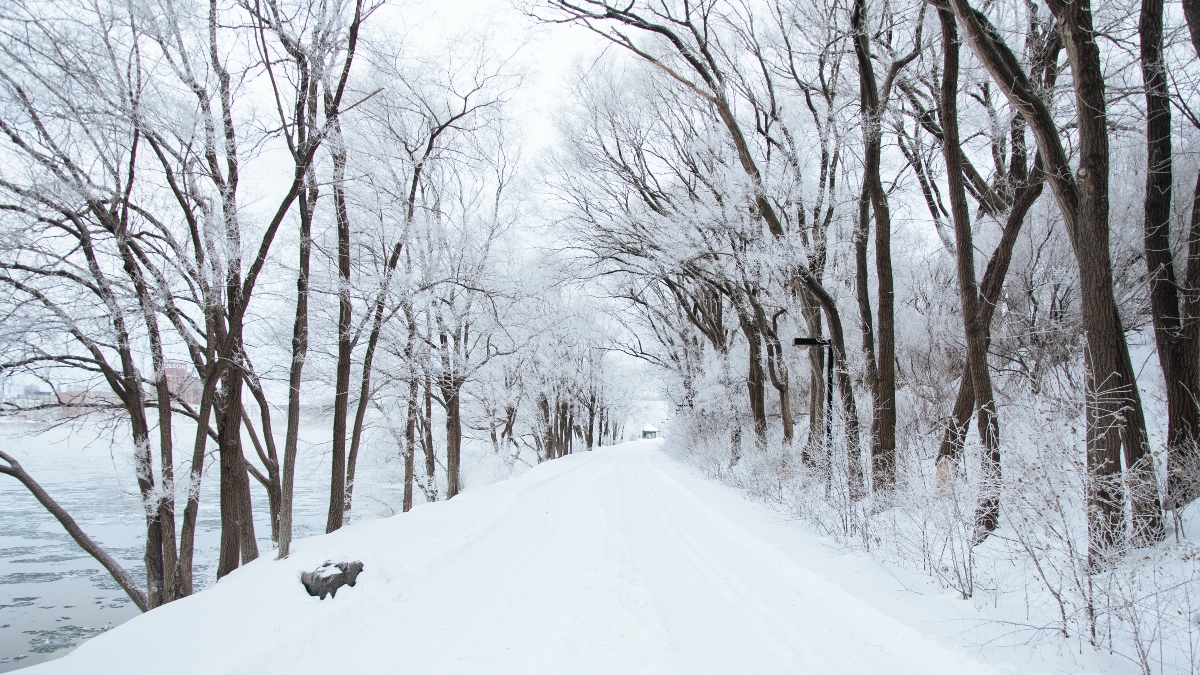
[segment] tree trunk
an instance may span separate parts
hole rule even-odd
[[[353,494],[353,488],[358,454],[361,441],[366,410],[371,397],[370,387],[372,375],[373,359],[380,337],[384,321],[385,302],[392,275],[397,267],[402,247],[402,243],[396,243],[387,263],[384,283],[374,304],[374,318],[363,360],[360,391],[351,436],[350,450],[347,465],[345,511],[347,519],[351,510]]]
[[[864,188],[870,199],[875,225],[875,246],[877,289],[877,324],[875,328],[878,352],[871,449],[872,485],[874,491],[884,490],[894,485],[896,478],[895,430],[896,426],[895,393],[894,292],[891,254],[891,232],[890,209],[880,174],[880,164],[882,141],[882,106],[872,64],[865,15],[865,0],[855,0],[851,20],[860,79],[860,97],[864,142]]]
[[[783,433],[783,442],[790,447],[794,439],[794,423],[791,407],[789,374],[780,342],[773,331],[766,336],[768,374],[772,384],[778,394],[780,405],[780,414]]]
[[[1043,192],[1045,177],[1041,155],[1036,154],[1032,171],[1027,170],[1028,154],[1024,118],[1018,115],[1010,122],[1010,133],[1012,144],[1009,173],[1009,182],[1014,184],[1011,203],[1000,240],[987,265],[980,290],[981,299],[980,320],[990,343],[990,328],[995,308],[1000,299],[1015,244],[1027,213]],[[951,466],[960,457],[975,399],[968,366],[964,363],[964,368],[949,424],[939,447],[937,463],[939,480],[948,480],[953,472]],[[1052,89],[1058,74],[1057,61],[1062,44],[1054,32],[1042,33],[1035,16],[1030,16],[1029,35],[1039,34],[1041,39],[1026,43],[1031,71],[1038,79],[1043,91]]]
[[[825,401],[826,395],[825,360],[826,354],[824,349],[810,349],[808,353],[810,376],[809,415],[809,428],[807,441],[802,449],[802,462],[810,466],[816,464],[816,457],[823,457],[825,429]],[[821,310],[819,305],[807,290],[800,286],[798,295],[801,301],[801,311],[810,337],[822,338]]]
[[[350,226],[344,190],[346,152],[339,124],[335,119],[332,123],[333,132],[330,138],[330,148],[333,165],[332,187],[335,205],[337,237],[338,293],[339,304],[334,407],[330,498],[326,531],[331,532],[342,527],[346,503],[347,425],[352,348],[351,338],[350,257]],[[326,92],[327,102],[332,94]]]
[[[158,404],[160,447],[160,461],[162,476],[162,497],[160,501],[158,516],[162,546],[163,585],[163,602],[170,602],[180,597],[178,591],[178,555],[176,534],[173,444],[171,418],[170,394],[164,372],[160,369],[159,381],[155,384],[158,391]]]
[[[456,383],[451,382],[443,390],[446,406],[447,462],[447,499],[453,498],[460,492],[461,438],[461,423],[459,390]]]
[[[1073,176],[1055,122],[1010,50],[990,23],[964,0],[950,0],[977,56],[1034,132],[1051,186],[1063,215],[1079,269],[1083,325],[1087,338],[1085,369],[1088,464],[1092,487],[1089,499],[1090,558],[1093,565],[1103,565],[1109,552],[1120,545],[1123,498],[1120,494],[1121,450],[1131,475],[1134,533],[1138,540],[1161,538],[1163,528],[1139,392],[1114,294],[1109,241],[1108,175],[1110,170],[1103,74],[1088,1],[1051,2],[1070,61],[1077,106],[1079,168]]]
[[[312,170],[306,174],[306,187],[299,197],[300,233],[297,285],[297,295],[292,342],[291,363],[289,369],[289,387],[287,423],[281,485],[280,523],[278,545],[278,559],[289,556],[293,530],[294,490],[300,416],[300,400],[303,368],[306,361],[308,345],[308,303],[311,249],[312,245],[311,230],[312,215],[319,193]]]
[[[751,319],[739,312],[739,319],[743,333],[748,343],[748,368],[746,381],[750,411],[757,443],[761,446],[765,445],[766,440],[767,424],[765,406],[765,375],[762,362],[762,341],[759,332]]]
[[[595,428],[596,424],[596,396],[594,392],[590,394],[588,402],[588,414],[586,431],[585,436],[586,446],[586,450],[590,451],[593,449]]]
[[[1132,514],[1135,539],[1160,538],[1162,525],[1152,458],[1149,449],[1140,396],[1114,294],[1109,242],[1109,150],[1105,90],[1099,50],[1095,37],[1089,1],[1083,0],[1066,3],[1056,0],[1049,5],[1057,17],[1070,62],[1077,103],[1079,130],[1078,209],[1075,227],[1076,253],[1080,270],[1083,317],[1091,359],[1089,407],[1092,424],[1089,447],[1090,466],[1099,486],[1094,504],[1101,514],[1102,549],[1112,545],[1120,529],[1109,531],[1107,523],[1118,522],[1121,503],[1103,495],[1110,478],[1119,474],[1122,448],[1129,471],[1133,476]]]
[[[192,594],[194,586],[193,566],[195,534],[198,517],[200,492],[210,428],[210,420],[213,408],[213,401],[223,368],[216,364],[210,352],[208,362],[215,364],[200,371],[205,375],[197,419],[197,431],[195,437],[189,475],[187,497],[179,541],[178,571],[176,575],[178,582],[177,597],[185,597]]]
[[[146,520],[146,538],[144,558],[148,590],[147,597],[150,608],[159,607],[163,602],[163,587],[164,573],[162,550],[162,530],[159,518],[159,504],[153,498],[155,487],[152,480],[151,455],[148,438],[143,428],[142,433],[135,432],[134,438],[135,452],[134,457]]]
[[[224,367],[218,411],[218,441],[220,468],[221,547],[217,572],[218,579],[236,569],[240,564],[255,559],[258,554],[253,532],[252,513],[246,509],[249,498],[249,487],[241,440],[242,374],[238,357],[226,353],[225,358],[234,360],[229,367]],[[231,349],[235,354],[240,353],[239,346]],[[228,339],[233,340],[232,329]]]
[[[438,501],[438,490],[435,478],[436,464],[435,452],[432,433],[432,387],[431,377],[426,373],[424,385],[424,411],[422,429],[422,444],[424,452],[426,473],[429,489],[433,501]]]
[[[259,407],[262,436],[260,440],[246,411],[243,409],[243,420],[252,443],[266,470],[265,477],[248,465],[248,469],[263,486],[268,495],[271,533],[272,541],[277,543],[279,539],[280,511],[282,491],[281,487],[280,464],[276,446],[271,415],[271,407],[259,380],[248,361],[246,367],[245,383]]]
[[[413,486],[415,478],[414,474],[416,429],[418,409],[417,399],[419,392],[419,382],[414,376],[409,383],[409,392],[407,404],[407,417],[405,431],[405,455],[404,459],[405,465],[405,480],[403,498],[403,512],[411,511],[413,504]]]
[[[875,355],[874,321],[869,292],[868,246],[870,229],[870,205],[868,189],[865,180],[858,201],[858,212],[853,236],[855,253],[855,285],[861,335],[862,349],[865,365],[865,378],[872,402],[872,420],[876,416],[879,387],[878,367]],[[872,439],[876,422],[872,421]]]
[[[990,325],[1003,288],[1003,282],[1010,264],[1014,247],[1028,211],[1042,193],[1044,184],[1040,169],[1035,169],[1035,175],[1017,189],[1014,203],[1008,214],[1001,238],[987,265],[980,288],[980,322],[990,347]],[[950,421],[938,450],[938,469],[940,478],[945,481],[949,476],[948,462],[957,461],[961,454],[970,418],[975,406],[974,384],[971,379],[969,364],[965,364],[953,408]]]
[[[1163,0],[1143,0],[1139,25],[1141,66],[1146,99],[1147,173],[1144,206],[1144,247],[1149,276],[1150,300],[1156,345],[1166,388],[1168,421],[1167,447],[1168,467],[1185,464],[1187,456],[1194,453],[1200,436],[1200,410],[1195,399],[1200,371],[1200,352],[1196,339],[1197,331],[1189,327],[1197,318],[1189,315],[1179,295],[1172,250],[1170,227],[1173,182],[1170,102],[1163,51]],[[1172,471],[1168,475],[1167,501],[1174,509],[1187,503],[1196,495],[1186,494],[1185,482]]]
[[[8,466],[0,465],[0,472],[17,478],[33,495],[60,523],[76,543],[101,564],[141,611],[146,612],[152,607],[145,593],[141,591],[138,585],[120,564],[83,532],[76,522],[22,467],[14,458],[0,450],[0,460],[7,462]]]
[[[844,419],[846,440],[847,486],[851,499],[857,501],[866,495],[865,473],[863,469],[859,419],[847,359],[844,331],[836,304],[833,299],[817,280],[813,279],[809,271],[802,267],[795,269],[798,279],[822,307],[829,328],[840,401]]]
[[[977,425],[983,450],[979,498],[975,519],[974,543],[980,542],[999,526],[1000,471],[999,426],[987,360],[988,338],[981,316],[979,292],[976,282],[973,237],[964,183],[957,106],[959,66],[959,41],[953,12],[943,9],[938,11],[942,32],[944,61],[940,103],[940,118],[944,135],[943,154],[947,169],[948,190],[955,235],[957,273],[968,354],[967,359],[978,414]]]

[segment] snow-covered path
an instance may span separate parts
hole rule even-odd
[[[450,502],[417,507],[410,514],[355,525],[340,532],[299,542],[295,553],[286,561],[258,560],[196,596],[143,615],[87,643],[63,659],[32,668],[31,674],[72,673],[469,673],[797,673],[961,675],[1001,672],[930,638],[863,602],[743,525],[697,487],[706,483],[658,451],[658,442],[638,442],[555,460],[504,483],[466,492]],[[306,595],[297,579],[298,571],[315,567],[327,558],[364,560],[365,569],[357,585],[324,602]]]

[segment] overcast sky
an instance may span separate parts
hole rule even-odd
[[[535,152],[548,146],[553,140],[552,121],[557,105],[566,98],[575,64],[595,58],[605,46],[599,38],[584,28],[566,25],[540,25],[522,13],[518,0],[391,0],[382,9],[375,27],[394,26],[408,37],[433,44],[444,41],[446,37],[468,33],[488,33],[496,52],[501,55],[517,53],[516,63],[524,70],[527,79],[513,102],[512,113],[522,124],[527,152]]]

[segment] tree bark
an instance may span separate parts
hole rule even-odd
[[[748,343],[748,368],[746,381],[748,398],[756,441],[762,447],[766,441],[767,424],[765,406],[765,375],[762,362],[762,343],[761,336],[752,319],[739,311],[739,320],[744,335]]]
[[[333,167],[332,187],[335,204],[337,239],[338,293],[337,359],[335,383],[330,500],[328,512],[326,531],[331,533],[342,526],[346,508],[347,426],[352,351],[351,334],[352,308],[350,294],[350,225],[344,190],[345,172],[347,158],[336,110],[329,110],[330,93],[326,92],[326,115],[334,117],[330,144]]]
[[[312,216],[319,194],[315,178],[310,168],[306,175],[306,185],[299,198],[299,212],[300,220],[298,270],[296,286],[297,294],[291,349],[291,361],[289,369],[289,388],[287,422],[281,482],[281,495],[278,558],[283,559],[289,555],[293,531],[293,521],[295,470],[298,448],[302,377],[308,349],[308,304],[312,239],[311,232]]]
[[[429,493],[432,497],[431,501],[438,501],[438,488],[435,478],[436,462],[432,431],[432,383],[430,375],[426,373],[424,379],[424,408],[422,420],[422,444],[424,452],[426,475]]]
[[[944,60],[940,104],[940,116],[944,137],[943,154],[947,169],[948,192],[955,235],[957,273],[967,347],[967,361],[978,414],[977,425],[983,452],[978,505],[976,509],[974,543],[982,542],[999,524],[1001,463],[998,419],[987,360],[988,338],[981,317],[979,292],[976,282],[973,238],[964,182],[960,148],[957,105],[959,66],[959,42],[954,16],[949,10],[941,9],[938,13],[942,31]]]
[[[872,402],[872,420],[877,410],[876,402],[879,398],[879,380],[875,349],[874,321],[869,292],[868,246],[870,229],[870,205],[868,189],[865,180],[858,201],[858,212],[854,230],[855,268],[855,287],[859,317],[861,338],[865,367],[865,378]],[[872,421],[872,435],[876,423]]]
[[[871,58],[865,15],[865,0],[855,0],[851,20],[859,72],[861,109],[864,141],[864,188],[870,199],[875,226],[875,249],[877,285],[877,323],[875,330],[878,350],[876,392],[872,425],[871,465],[873,491],[886,490],[896,483],[895,431],[896,427],[895,390],[894,288],[891,255],[891,227],[889,202],[880,175],[883,106],[887,104],[880,97]]]
[[[1085,369],[1088,464],[1092,487],[1089,499],[1090,560],[1101,566],[1109,552],[1120,546],[1123,498],[1120,478],[1122,449],[1131,475],[1134,533],[1139,540],[1160,538],[1164,532],[1139,392],[1113,291],[1108,222],[1108,183],[1109,165],[1103,76],[1088,1],[1050,1],[1071,65],[1077,108],[1079,168],[1073,175],[1052,116],[1001,37],[982,14],[971,8],[967,0],[951,0],[952,7],[975,53],[1035,134],[1049,181],[1065,221],[1079,269],[1082,315],[1087,341]]]
[[[996,305],[998,304],[1014,247],[1028,211],[1041,195],[1045,183],[1039,168],[1035,168],[1035,174],[1026,183],[1017,188],[1014,203],[1007,216],[1000,240],[987,265],[980,287],[980,322],[990,347],[990,327]],[[950,420],[938,450],[937,460],[940,474],[943,479],[948,478],[948,466],[944,463],[957,461],[961,454],[971,415],[975,407],[974,386],[969,365],[965,363]]]
[[[825,349],[808,349],[808,355],[810,373],[809,394],[809,428],[807,441],[802,449],[801,460],[807,465],[816,465],[816,456],[824,456],[818,452],[824,442],[826,384],[825,375]],[[802,315],[810,337],[822,338],[822,327],[820,306],[806,289],[800,286],[798,294],[800,298]]]
[[[461,428],[460,401],[458,388],[451,383],[450,387],[442,389],[446,405],[447,460],[447,499],[451,499],[460,492],[461,438]]]
[[[249,485],[241,438],[242,410],[242,376],[239,346],[235,348],[237,356],[225,356],[232,362],[224,370],[221,395],[218,404],[218,441],[220,468],[220,507],[222,524],[220,553],[217,572],[218,579],[243,564],[257,558],[258,552],[249,500]],[[235,335],[240,335],[240,326],[236,333],[231,329],[228,339],[233,340]]]
[[[411,510],[413,506],[413,486],[415,478],[414,464],[415,460],[415,439],[418,409],[417,398],[419,394],[419,382],[414,376],[409,383],[409,388],[407,406],[407,415],[405,431],[405,453],[404,462],[405,480],[403,496],[403,513]],[[410,341],[414,337],[410,335]]]
[[[1191,325],[1199,318],[1190,315],[1179,294],[1170,232],[1173,180],[1170,101],[1163,50],[1163,0],[1143,0],[1139,23],[1141,68],[1146,101],[1147,170],[1144,206],[1144,248],[1149,277],[1149,293],[1155,340],[1166,390],[1168,421],[1167,447],[1168,467],[1186,464],[1188,456],[1195,453],[1200,434],[1200,410],[1195,399],[1200,376],[1200,347],[1197,343],[1197,332]],[[1169,470],[1166,502],[1175,509],[1186,504],[1196,496],[1189,493],[1188,482]],[[1188,11],[1189,2],[1184,2],[1185,16]],[[1195,291],[1186,286],[1186,293]]]
[[[207,366],[202,370],[204,385],[201,394],[200,405],[196,420],[197,426],[190,466],[187,497],[180,537],[178,568],[178,597],[184,597],[192,594],[194,585],[193,566],[195,534],[198,516],[201,483],[209,435],[213,401],[223,368],[212,359],[211,354],[208,362],[214,365]]]

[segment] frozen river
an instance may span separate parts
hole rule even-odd
[[[62,656],[77,644],[137,615],[137,609],[105,571],[72,541],[57,521],[15,479],[0,474],[0,673]],[[10,422],[0,424],[0,441],[74,518],[89,535],[115,556],[136,578],[143,579],[144,526],[126,437],[88,425],[52,428],[42,423]],[[303,428],[297,475],[296,506],[297,538],[323,532],[328,500],[328,424]],[[355,512],[356,517],[378,517],[399,510],[401,469],[394,450],[383,442],[365,448],[361,458]],[[209,467],[204,478],[196,544],[195,575],[197,591],[214,583],[219,537],[216,467]],[[265,492],[251,479],[261,554],[273,557]],[[177,442],[190,451],[193,427],[176,421]],[[177,509],[182,515],[182,498]]]

